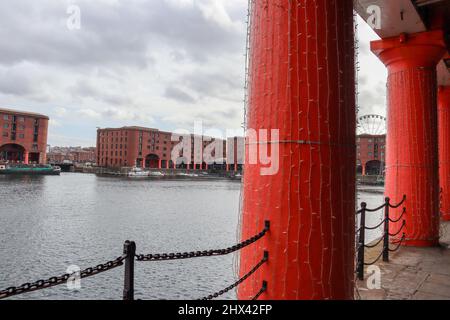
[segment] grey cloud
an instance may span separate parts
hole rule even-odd
[[[33,94],[35,91],[31,81],[27,76],[19,73],[9,72],[0,72],[0,93],[7,94],[19,96],[27,96]]]
[[[2,2],[0,37],[9,40],[0,42],[0,63],[7,64],[29,61],[47,64],[82,65],[101,65],[124,62],[128,65],[143,68],[153,61],[148,56],[148,51],[157,50],[163,45],[183,49],[192,60],[205,61],[216,54],[245,49],[240,31],[224,28],[217,23],[205,18],[198,5],[183,7],[176,7],[162,0],[158,1],[120,0],[115,4],[106,5],[106,1],[96,1],[80,0],[75,3],[81,8],[81,29],[70,31],[66,26],[67,12],[67,3],[60,1],[42,0],[38,2],[22,0]]]
[[[126,93],[112,93],[110,89],[104,87],[102,88],[98,88],[87,80],[80,80],[73,86],[69,89],[74,99],[80,99],[89,97],[97,100],[102,101],[114,106],[125,106],[132,103],[132,100],[126,96]]]
[[[384,115],[386,106],[386,88],[384,83],[379,82],[374,86],[366,85],[359,89],[360,93],[358,98],[358,102],[361,108],[361,114],[370,113],[379,114]]]
[[[234,74],[230,69],[230,73],[221,73],[217,72],[213,73],[198,72],[186,74],[182,79],[182,81],[187,87],[196,92],[202,97],[212,97],[237,102],[242,101],[242,95],[240,95],[243,91],[244,84],[242,75]],[[235,91],[239,90],[239,92]]]
[[[176,87],[170,86],[168,87],[167,87],[165,91],[164,96],[168,98],[173,99],[180,102],[189,103],[195,103],[196,99],[184,91]]]

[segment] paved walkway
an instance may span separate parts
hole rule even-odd
[[[399,251],[391,254],[389,263],[385,263],[381,261],[376,265],[381,268],[381,289],[367,290],[367,279],[370,274],[365,275],[366,281],[357,281],[358,292],[356,294],[356,299],[371,300],[399,299],[410,300],[425,300],[429,299],[450,300],[450,222],[441,222],[441,246],[433,248],[402,247]],[[373,261],[378,255],[382,249],[381,245],[373,249],[367,250],[366,261]]]

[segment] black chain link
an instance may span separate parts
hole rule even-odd
[[[369,263],[364,263],[364,266],[368,266],[373,265],[379,261],[379,260],[383,255],[384,251],[382,251],[376,259]]]
[[[267,281],[263,281],[262,287],[258,293],[254,296],[252,300],[254,300],[254,301],[259,299],[259,298],[263,293],[267,291]]]
[[[395,249],[388,248],[389,252],[395,252],[399,250],[402,244],[405,240],[406,239],[406,235],[404,232],[403,235],[400,241],[399,241],[395,243],[393,243],[397,245]]]
[[[220,296],[235,288],[245,281],[248,278],[256,272],[262,265],[268,261],[269,257],[269,253],[265,250],[264,255],[264,256],[258,264],[251,270],[236,282],[228,287],[215,293],[203,298],[197,300],[212,300],[219,297]]]
[[[404,219],[401,227],[397,232],[393,234],[389,233],[390,238],[391,237],[395,237],[401,233],[402,231],[406,226],[406,222]]]
[[[254,243],[266,235],[270,228],[270,222],[266,220],[265,224],[265,228],[260,233],[249,239],[231,247],[224,249],[219,249],[200,251],[184,252],[174,253],[154,254],[142,255],[144,254],[136,255],[136,261],[160,261],[175,260],[215,256],[227,255],[234,252],[242,249]]]
[[[40,280],[30,283],[25,283],[17,287],[10,287],[6,289],[0,291],[0,299],[2,299],[16,295],[34,291],[48,288],[62,284],[67,282],[71,276],[76,275],[78,272],[75,272],[71,274],[66,273],[62,275],[49,278],[45,280]],[[97,274],[108,271],[122,265],[127,255],[122,255],[124,256],[119,257],[114,260],[109,261],[103,264],[100,264],[95,267],[91,267],[83,270],[78,273],[80,274],[80,278],[84,278],[96,275]]]

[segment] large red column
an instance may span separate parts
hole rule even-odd
[[[352,299],[354,291],[354,235],[356,142],[355,137],[355,78],[353,12],[352,1],[343,0],[299,1],[254,1],[251,10],[252,22],[248,122],[248,129],[279,129],[279,141],[268,139],[269,148],[279,144],[279,171],[272,175],[262,175],[260,169],[266,165],[245,163],[244,196],[242,219],[242,239],[249,238],[264,228],[264,220],[271,220],[270,232],[261,240],[241,252],[240,269],[241,276],[253,268],[261,260],[264,250],[269,251],[269,261],[238,288],[238,298],[250,299],[260,290],[263,281],[268,281],[268,289],[259,299]],[[249,160],[250,145],[247,139],[245,161]],[[259,148],[267,144],[259,141]]]
[[[24,153],[24,164],[29,164],[29,153],[30,152],[26,151]]]
[[[404,194],[408,197],[405,203],[407,210],[405,215],[406,225],[405,231],[406,237],[404,244],[414,246],[432,246],[438,244],[439,236],[439,192],[438,169],[437,112],[437,94],[436,66],[445,51],[441,31],[434,31],[407,35],[403,34],[400,36],[372,42],[371,46],[372,50],[388,68],[387,101],[387,132],[386,181],[385,193],[395,203],[400,202]],[[390,224],[390,233],[397,233],[403,220]],[[393,218],[397,219],[403,211],[399,208],[393,211]],[[395,239],[401,239],[401,233]]]
[[[440,193],[441,206],[440,210],[442,220],[446,221],[450,221],[450,86],[440,86],[438,93],[438,121],[439,143],[439,161],[440,175],[441,195]]]

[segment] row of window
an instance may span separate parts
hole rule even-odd
[[[100,164],[103,165],[114,165],[127,166],[127,160],[124,160],[123,162],[119,159],[115,158],[117,159],[110,159],[104,160],[106,159],[101,159]]]
[[[14,119],[12,118],[16,116],[4,115],[3,114],[3,119],[7,121],[11,119]],[[21,116],[20,116],[16,118],[18,119],[17,120],[20,122],[24,122],[25,120],[25,118]]]
[[[119,142],[119,139],[120,138],[116,138],[114,142],[114,137],[113,139],[103,138],[101,138],[101,142],[104,143],[110,143],[115,142],[117,143],[122,142],[120,143],[125,142],[129,141],[128,140],[127,137],[123,138],[124,137],[121,137]]]
[[[367,145],[368,149],[375,148],[373,147],[378,147],[378,145],[368,145],[368,147]],[[380,150],[381,149],[385,149],[385,145],[379,145]],[[357,149],[359,149],[362,147],[359,145],[357,145]]]
[[[115,154],[116,158],[118,156],[127,156],[127,151],[122,152],[122,151],[112,151],[111,150],[110,155],[112,158]],[[103,156],[107,156],[108,154],[108,152],[106,151],[104,151],[99,153]]]
[[[11,126],[7,123],[5,123],[3,126],[4,129],[7,129]],[[19,125],[18,128],[19,126],[19,130],[25,130],[25,126],[23,125]]]
[[[104,132],[100,132],[100,137],[111,137],[128,136],[128,131],[106,131]],[[168,139],[171,137],[168,135],[161,134],[157,132],[153,132],[148,135],[153,138],[158,138],[161,136],[167,139]],[[118,133],[120,132],[120,134]]]
[[[102,157],[104,157],[110,155],[112,157],[118,157],[127,156],[127,151],[113,151],[109,152],[107,151],[103,151],[99,153]],[[167,156],[167,154],[165,153],[161,156],[164,158],[168,157]]]
[[[372,152],[368,152],[368,156],[371,157],[374,155]],[[385,155],[385,153],[383,152],[381,152],[381,157],[384,157]],[[359,151],[358,153],[358,157],[361,157],[361,153]],[[374,156],[377,157],[377,155]]]
[[[119,136],[119,131],[105,131],[100,133],[100,137],[102,137],[107,136],[105,137],[114,136]],[[120,135],[123,136],[123,135],[128,136],[128,131],[120,131]]]
[[[2,136],[7,138],[10,137],[9,132],[3,132]],[[18,134],[18,136],[17,134],[18,138],[23,139],[25,138],[25,135],[23,134]],[[11,137],[13,136],[12,134]]]
[[[120,147],[120,149],[127,149],[127,145],[125,144],[126,145],[119,144],[121,145],[116,144],[115,147],[115,149],[119,149],[119,145]],[[105,145],[106,147],[107,150],[109,146],[108,144],[104,145],[106,144],[102,144],[101,147],[101,149],[105,149]],[[112,143],[110,146],[110,149],[114,149],[114,145]]]

